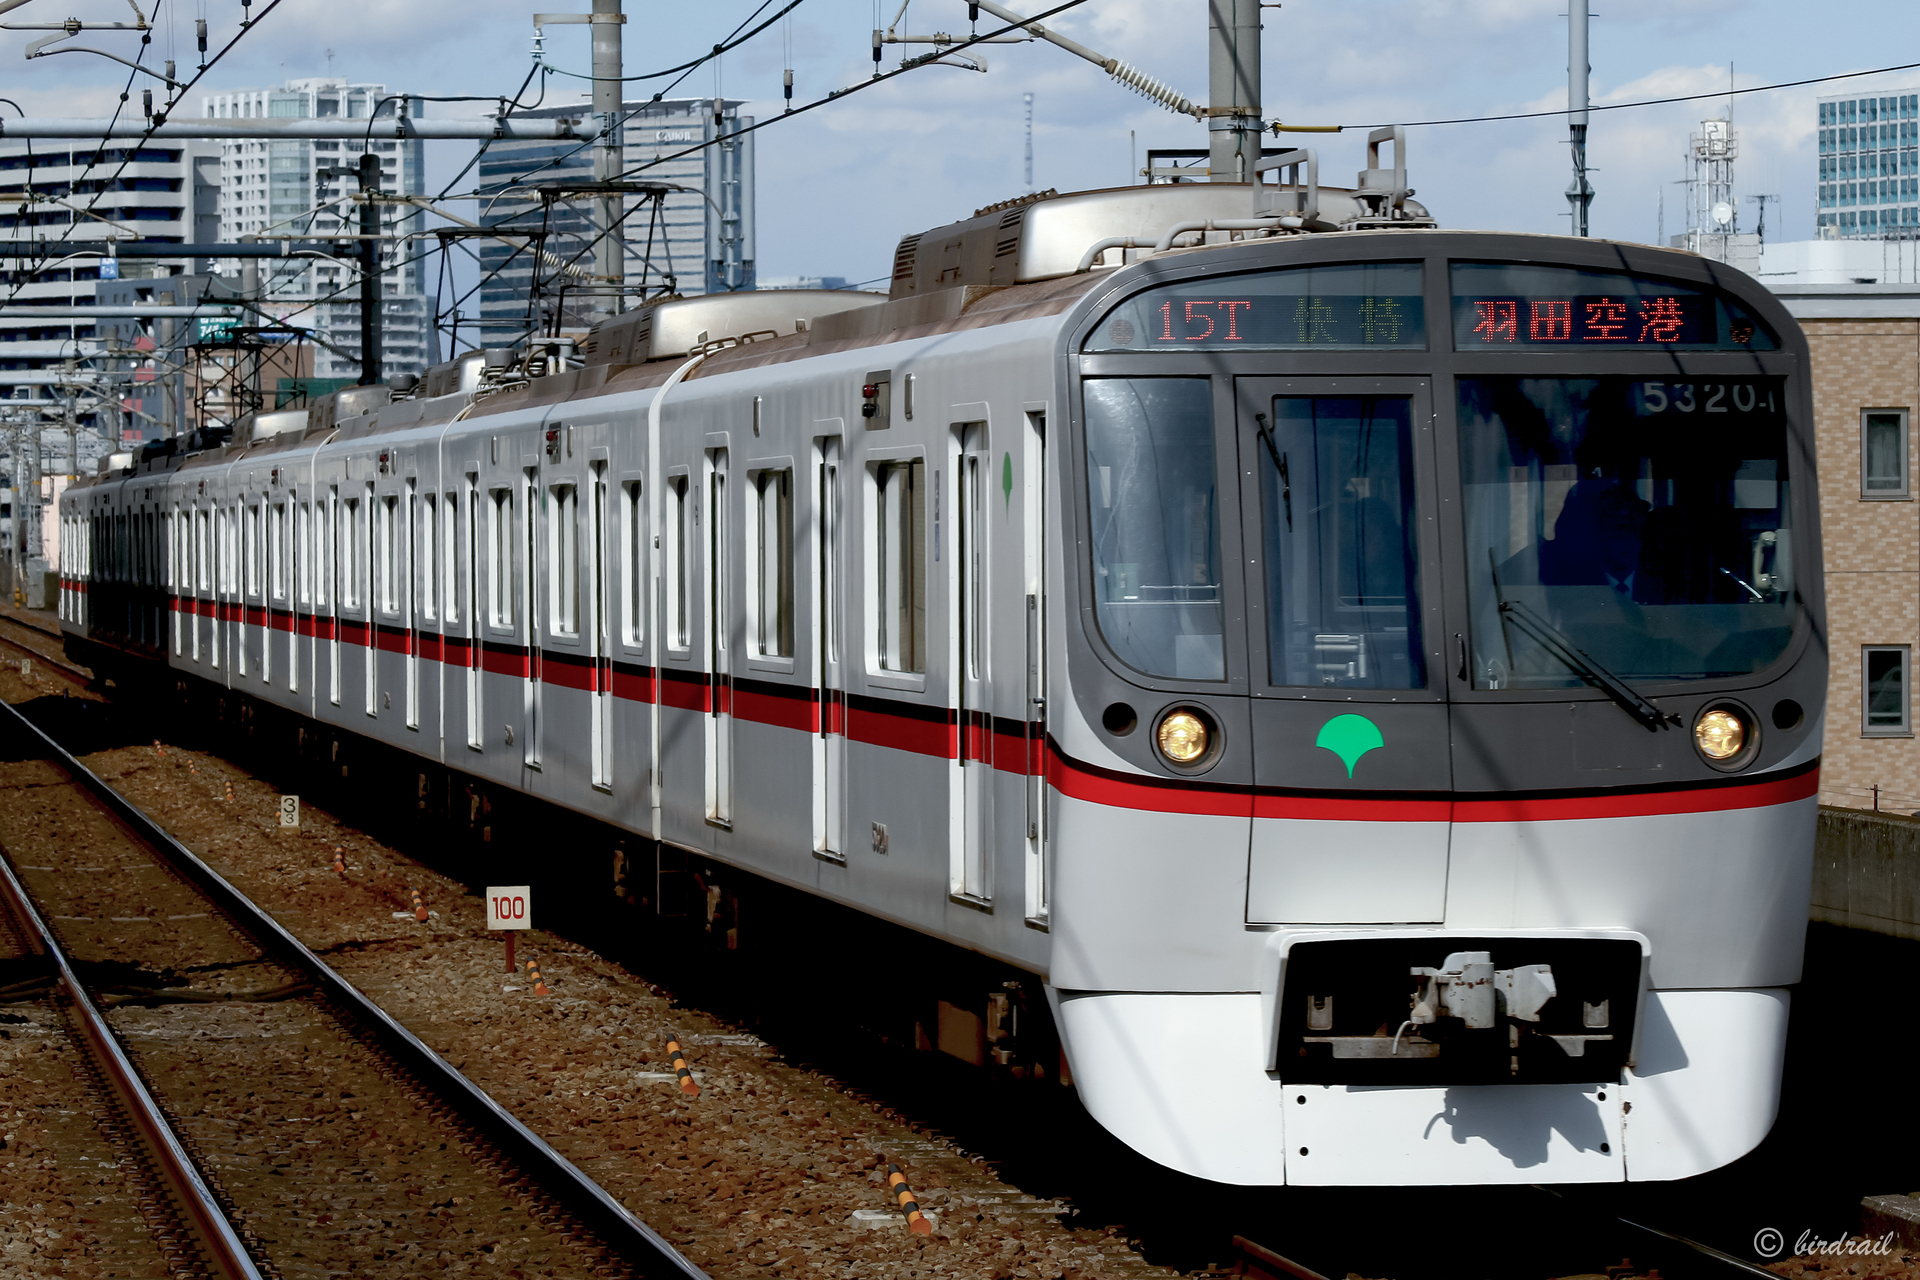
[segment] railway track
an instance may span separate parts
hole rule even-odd
[[[0,648],[44,666],[56,677],[81,689],[90,689],[95,680],[92,672],[67,660],[58,634],[8,613],[0,613]]]
[[[166,1250],[161,1266],[129,1267],[128,1274],[292,1278],[350,1266],[354,1275],[410,1275],[486,1262],[543,1275],[703,1276],[676,1250],[325,964],[287,931],[9,706],[0,718],[0,890],[15,920],[12,995],[41,1001],[68,1024],[102,1096],[102,1131],[117,1140],[148,1229]]]

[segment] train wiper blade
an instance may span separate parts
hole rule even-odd
[[[1601,690],[1651,732],[1682,723],[1678,716],[1665,713],[1576,646],[1571,639],[1518,601],[1502,601],[1498,606],[1503,623],[1509,620],[1564,665],[1582,676],[1587,683]]]
[[[1279,451],[1265,414],[1255,413],[1259,436],[1265,445],[1280,478],[1287,527],[1290,532],[1293,527],[1291,506],[1290,479],[1288,464],[1285,456]]]

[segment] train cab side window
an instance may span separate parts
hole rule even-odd
[[[755,562],[756,581],[754,594],[756,645],[762,657],[792,657],[794,652],[792,523],[792,470],[760,471],[754,478],[756,495]]]
[[[577,485],[567,484],[551,486],[547,507],[548,517],[548,588],[550,599],[550,630],[555,636],[574,637],[579,634],[579,519]]]
[[[1220,680],[1226,677],[1221,544],[1212,392],[1208,378],[1090,378],[1084,384],[1089,495],[1096,616],[1103,636],[1118,658],[1146,674],[1196,680]]]
[[[622,516],[626,533],[625,571],[623,577],[622,637],[625,645],[638,647],[644,644],[643,610],[646,601],[644,569],[647,548],[645,508],[642,504],[642,486],[640,481],[630,481],[622,484],[623,504]]]
[[[669,479],[672,513],[666,530],[669,541],[666,559],[668,573],[667,598],[669,613],[668,644],[677,649],[690,648],[689,551],[691,543],[691,505],[694,500],[688,477],[683,475]]]
[[[1863,646],[1862,655],[1862,737],[1912,737],[1911,705],[1911,645]]]
[[[1861,417],[1862,499],[1907,499],[1910,495],[1908,452],[1908,412],[1904,409],[1863,411]]]
[[[490,516],[487,575],[491,624],[498,627],[512,627],[514,616],[512,600],[513,573],[513,497],[511,488],[490,489]]]
[[[904,673],[926,672],[926,552],[924,459],[880,464],[875,473],[876,519],[870,523],[876,532],[876,650],[881,671]]]

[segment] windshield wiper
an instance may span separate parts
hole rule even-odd
[[[1678,716],[1665,713],[1576,646],[1571,639],[1518,601],[1502,600],[1497,607],[1504,626],[1509,620],[1561,663],[1577,673],[1590,685],[1601,690],[1651,732],[1682,723]]]
[[[1281,482],[1283,502],[1287,527],[1290,532],[1293,526],[1292,518],[1289,469],[1286,458],[1279,450],[1263,413],[1256,413],[1255,418],[1258,425],[1258,432],[1276,468]]]

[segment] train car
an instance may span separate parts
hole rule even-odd
[[[889,295],[772,292],[656,301],[571,344],[542,340],[434,369],[418,388],[356,388],[299,416],[263,415],[234,443],[115,465],[63,497],[62,619],[74,648],[100,665],[155,663],[598,819],[650,840],[906,926],[1042,979],[1079,1098],[1104,1126],[1151,1159],[1200,1177],[1243,1184],[1531,1183],[1674,1179],[1726,1164],[1758,1144],[1773,1120],[1807,913],[1826,670],[1806,342],[1780,305],[1742,273],[1687,253],[1633,244],[1435,229],[1396,171],[1371,168],[1353,190],[1190,183],[1022,199],[900,243]]]

